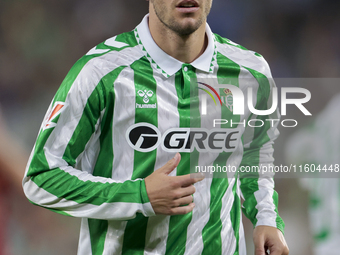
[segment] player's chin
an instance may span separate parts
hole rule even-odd
[[[193,33],[202,25],[202,22],[197,20],[198,19],[191,18],[187,18],[183,20],[179,26],[178,25],[176,31],[179,35],[183,35],[183,36],[192,34]]]

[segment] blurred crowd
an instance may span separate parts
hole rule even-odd
[[[95,45],[121,32],[132,30],[148,11],[148,2],[133,0],[47,0],[0,0],[0,107],[2,114],[0,121],[0,130],[10,130],[0,142],[7,149],[6,143],[21,147],[13,152],[19,162],[26,162],[30,151],[33,146],[42,119],[51,99],[68,71],[77,60]],[[251,1],[239,0],[215,0],[208,21],[213,31],[263,55],[269,63],[274,77],[285,78],[340,78],[340,0],[288,0],[284,1],[264,0]],[[78,236],[78,221],[66,219],[40,208],[35,208],[23,199],[18,176],[24,175],[24,163],[18,164],[17,174],[8,174],[10,168],[2,163],[0,154],[0,223],[8,219],[5,230],[0,236],[0,255],[23,254],[53,254],[52,249],[57,250],[59,254],[75,254]],[[310,246],[312,239],[308,234],[308,223],[306,219],[306,193],[298,188],[297,180],[279,180],[277,188],[281,194],[283,214],[286,214],[287,240],[293,254],[311,254]],[[25,209],[28,218],[23,220]],[[282,155],[278,155],[280,161],[284,160]],[[299,244],[294,244],[295,239],[299,239]],[[296,228],[289,229],[294,223]],[[284,137],[277,141],[284,142]],[[302,236],[287,236],[293,234]],[[1,242],[6,236],[6,242]]]

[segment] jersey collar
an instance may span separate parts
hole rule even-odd
[[[154,41],[151,35],[148,24],[148,13],[143,19],[141,23],[136,27],[135,31],[135,35],[138,42],[145,55],[148,59],[153,67],[160,71],[167,77],[171,76],[181,69],[183,62],[180,61],[172,57],[163,51]],[[204,53],[198,58],[190,64],[197,69],[206,72],[212,72],[214,64],[216,57],[215,58],[216,53],[215,38],[212,33],[208,24],[206,24],[206,32],[208,39],[208,44],[206,49]]]

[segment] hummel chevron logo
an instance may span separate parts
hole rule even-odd
[[[157,108],[156,103],[150,103],[150,99],[154,94],[154,92],[150,90],[140,90],[137,92],[138,96],[142,97],[143,99],[144,104],[142,104],[136,103],[136,108]]]
[[[127,44],[122,42],[116,41],[116,37],[118,36],[114,36],[114,37],[108,39],[103,43],[106,45],[110,47],[121,48],[129,45]],[[93,47],[86,55],[90,55],[106,53],[107,52],[111,50],[109,49],[97,49],[97,46]]]
[[[140,97],[144,97],[143,98],[144,103],[148,103],[149,102],[149,98],[152,97],[153,93],[150,89],[149,91],[143,90],[145,91],[140,90],[139,89],[138,94]]]

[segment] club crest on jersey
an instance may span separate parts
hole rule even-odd
[[[225,106],[231,111],[233,111],[233,98],[231,90],[227,88],[226,87],[223,91],[225,94],[225,96],[221,96],[221,99]]]
[[[156,103],[150,103],[150,99],[153,97],[154,93],[153,91],[144,89],[146,90],[138,90],[137,94],[138,94],[137,98],[142,98],[142,101],[145,103],[140,103],[136,102],[136,108],[156,108]]]
[[[63,102],[58,102],[60,101],[56,102],[52,108],[48,113],[47,116],[44,121],[43,127],[44,131],[46,129],[52,128],[56,126],[56,124],[55,122],[51,122],[58,116],[62,113],[65,109],[66,104]]]

